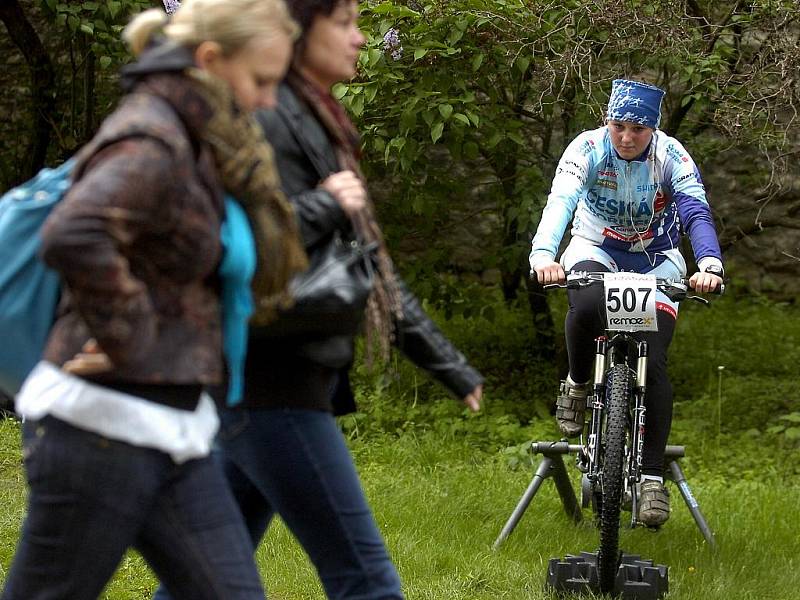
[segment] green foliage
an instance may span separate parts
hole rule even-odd
[[[676,400],[676,423],[688,419],[695,435],[702,432],[705,439],[715,439],[718,435],[735,437],[744,435],[755,443],[780,451],[784,444],[791,446],[796,443],[791,422],[780,418],[800,411],[800,396],[796,366],[800,360],[800,328],[796,307],[770,304],[758,298],[747,300],[724,297],[715,303],[710,310],[698,305],[682,305],[675,338],[670,351],[670,369]]]
[[[479,255],[469,267],[474,270],[499,269],[507,299],[513,298],[513,285],[524,275],[529,233],[535,229],[558,156],[574,134],[601,123],[611,79],[621,76],[646,79],[667,89],[662,126],[681,137],[701,165],[732,143],[750,151],[757,146],[769,156],[768,169],[755,172],[747,189],[762,189],[779,181],[778,173],[790,169],[785,148],[792,140],[797,97],[785,75],[798,69],[797,32],[798,5],[789,1],[755,3],[699,1],[679,10],[674,4],[643,1],[602,3],[588,1],[452,0],[445,2],[404,2],[395,0],[367,2],[363,7],[363,26],[369,42],[360,57],[358,77],[335,91],[362,127],[367,168],[372,178],[391,190],[390,201],[380,203],[381,217],[392,244],[410,248],[419,259],[410,276],[436,289],[452,267],[452,252],[438,250],[444,231],[452,234],[458,222],[486,222],[487,235],[481,237]]]
[[[76,43],[79,37],[84,36],[90,52],[97,58],[102,69],[107,69],[113,65],[118,66],[130,59],[121,38],[122,29],[132,15],[152,7],[152,2],[148,0],[113,0],[105,2],[92,2],[66,3],[55,0],[41,0],[42,4],[55,24],[69,32],[69,39]],[[85,56],[80,58],[85,61]]]
[[[61,157],[68,156],[93,135],[96,126],[114,105],[119,95],[117,84],[117,71],[132,58],[122,41],[121,33],[131,16],[153,6],[150,0],[115,0],[107,2],[59,2],[55,0],[39,0],[46,18],[61,35],[48,43],[56,70],[56,85],[54,91],[59,112],[52,120],[56,143],[55,155]]]
[[[494,314],[492,323],[475,315],[470,320],[456,315],[446,321],[444,310],[437,310],[429,303],[424,303],[427,312],[433,315],[445,334],[484,376],[484,407],[480,414],[472,415],[439,384],[397,353],[393,354],[391,363],[370,368],[358,359],[351,375],[361,413],[344,418],[343,425],[350,438],[370,440],[373,436],[399,435],[408,430],[432,431],[448,439],[461,436],[469,437],[476,447],[492,452],[497,448],[518,443],[528,438],[530,427],[538,427],[537,419],[544,418],[547,426],[551,425],[549,416],[558,382],[558,366],[551,361],[543,361],[531,344],[535,332],[526,308],[518,303],[507,306],[496,294],[491,304]]]
[[[796,411],[788,414],[780,415],[774,420],[775,424],[766,429],[766,433],[779,436],[783,440],[785,445],[796,447],[800,446],[800,411]],[[750,430],[751,434],[754,431],[758,434],[758,430],[754,430]]]
[[[534,161],[519,161],[518,156],[531,156],[535,149],[521,119],[521,99],[527,92],[520,87],[528,69],[513,69],[516,60],[507,53],[524,51],[520,43],[504,49],[497,38],[492,19],[481,15],[481,3],[469,2],[431,3],[413,10],[392,2],[366,6],[364,27],[368,36],[367,48],[361,56],[359,79],[338,91],[344,103],[361,122],[369,164],[374,176],[391,178],[394,201],[381,209],[390,239],[402,239],[411,227],[419,237],[435,235],[448,225],[453,214],[466,211],[463,220],[492,219],[502,237],[488,240],[477,269],[499,268],[503,273],[516,269],[526,246],[516,240],[516,232],[530,229],[540,209],[545,185],[541,166]],[[439,275],[449,270],[449,253],[425,252],[410,279],[442,279]],[[530,13],[521,1],[498,7],[506,15]],[[403,45],[402,54],[383,39],[390,30],[396,32]],[[484,209],[474,213],[475,202]],[[452,311],[463,314],[456,305]]]

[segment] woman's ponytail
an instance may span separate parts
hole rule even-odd
[[[139,55],[149,43],[157,31],[162,30],[164,26],[168,21],[168,16],[161,9],[150,9],[139,14],[128,24],[123,32],[123,38],[130,48],[134,55]]]

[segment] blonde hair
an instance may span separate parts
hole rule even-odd
[[[178,9],[169,17],[160,9],[147,10],[133,18],[122,34],[135,56],[139,55],[157,33],[164,35],[167,39],[193,49],[205,41],[213,41],[219,44],[226,56],[232,55],[254,38],[263,36],[271,37],[283,32],[294,40],[299,34],[299,27],[291,17],[283,0],[183,0]]]

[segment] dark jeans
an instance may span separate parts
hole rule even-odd
[[[166,453],[114,441],[70,425],[50,416],[24,425],[23,433],[24,456],[29,486],[28,511],[2,600],[90,600],[98,597],[129,547],[135,547],[177,598],[189,600],[264,599],[264,593],[252,557],[252,545],[222,473],[211,457],[192,460],[177,466]]]
[[[658,332],[638,332],[636,338],[648,341],[649,353],[645,397],[645,431],[642,462],[642,473],[648,475],[663,476],[664,454],[671,426],[673,407],[672,387],[667,372],[667,352],[672,339],[676,323],[672,315],[663,311],[657,311]],[[565,325],[570,374],[574,382],[581,383],[590,380],[594,363],[595,347],[593,340],[604,332],[606,317],[603,299],[604,290],[601,284],[575,290],[568,290],[569,305]],[[609,271],[602,264],[592,261],[585,261],[575,264],[573,271]]]
[[[316,568],[328,598],[332,600],[391,600],[403,598],[399,578],[386,549],[361,487],[354,464],[334,417],[327,412],[310,410],[262,409],[224,411],[220,445],[226,473],[255,545],[259,542],[276,512],[302,545]],[[160,589],[155,598],[165,600],[169,597]]]

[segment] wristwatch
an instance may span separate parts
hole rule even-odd
[[[720,265],[713,264],[704,268],[703,272],[709,273],[717,276],[723,279],[724,275],[724,270]]]

